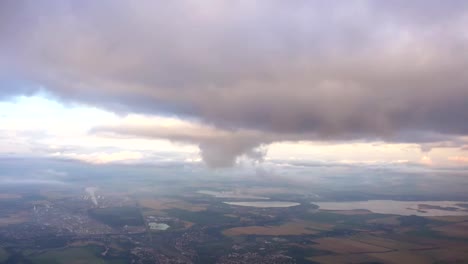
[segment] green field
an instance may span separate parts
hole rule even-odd
[[[388,217],[388,215],[382,214],[374,214],[374,213],[358,215],[346,215],[329,212],[324,212],[320,211],[315,213],[306,213],[299,217],[298,218],[311,221],[318,222],[328,223],[332,224],[336,224],[352,226],[361,226],[365,225],[368,220],[380,218]]]
[[[96,219],[108,225],[116,227],[122,227],[126,225],[133,226],[140,226],[144,224],[144,221],[142,217],[141,213],[139,209],[135,207],[111,207],[107,208],[99,208],[93,209],[89,211],[90,215]]]
[[[206,211],[194,212],[178,209],[169,209],[171,210],[166,210],[170,215],[184,220],[198,224],[205,225],[212,225],[221,224],[234,223],[240,220],[236,217],[227,217],[222,213],[211,211]]]
[[[58,250],[51,250],[38,255],[34,255],[28,256],[32,263],[37,264],[102,264],[121,264],[126,263],[124,259],[114,259],[110,260],[102,258],[99,254],[104,250],[99,247],[88,246],[86,247],[82,247],[70,248]]]
[[[104,264],[109,263],[97,256],[100,254],[100,248],[94,247],[81,247],[79,248],[71,248],[60,250],[51,250],[39,255],[30,257],[31,261],[35,264],[42,264],[49,263],[47,264],[77,263]]]
[[[9,256],[8,252],[5,249],[1,248],[0,249],[0,262],[3,262],[7,260]]]

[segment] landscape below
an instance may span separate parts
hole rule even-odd
[[[52,186],[28,185],[0,187],[0,263],[23,263],[27,264],[56,263],[225,263],[460,263],[468,261],[468,197],[455,197],[440,195],[431,201],[423,199],[423,195],[403,196],[399,193],[378,195],[360,190],[351,195],[345,193],[310,187],[294,188],[273,182],[269,184],[248,181],[224,182],[222,188],[215,182],[188,183],[184,186],[164,183],[144,184],[139,181],[122,184],[98,181],[92,186],[81,184]]]

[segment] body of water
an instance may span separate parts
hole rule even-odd
[[[164,223],[158,223],[153,222],[149,223],[149,226],[151,230],[167,230],[170,226]]]
[[[270,199],[268,197],[264,197],[251,195],[230,191],[216,191],[205,190],[201,190],[196,193],[208,195],[218,198],[240,199],[249,199],[262,200],[266,200]]]
[[[257,201],[253,202],[223,202],[230,205],[243,206],[251,207],[264,208],[278,208],[291,207],[295,206],[300,205],[299,203],[291,202],[271,201]]]
[[[368,210],[374,213],[387,214],[402,215],[409,216],[407,215],[430,216],[455,216],[468,215],[468,208],[456,204],[468,204],[468,202],[454,201],[405,201],[383,200],[371,200],[367,201],[337,202],[313,202],[313,204],[318,205],[321,210],[354,210],[361,209]]]

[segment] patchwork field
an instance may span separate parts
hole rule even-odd
[[[323,250],[329,251],[340,254],[362,253],[383,252],[387,252],[393,250],[388,248],[367,243],[349,239],[343,238],[321,238],[313,241],[319,243],[312,246],[313,248]]]
[[[358,255],[361,259],[368,258],[368,262],[372,261],[384,263],[392,263],[396,264],[403,263],[421,264],[432,263],[465,263],[468,256],[467,250],[462,248],[460,249],[446,249],[424,250],[419,251],[411,250],[402,250],[384,253],[371,253],[362,255]],[[345,257],[343,256],[323,256],[322,258],[326,260],[330,259],[333,260],[338,260],[337,257]],[[346,260],[342,262],[339,261],[334,263],[357,263]],[[320,259],[321,258],[315,258],[315,261],[319,261],[320,263],[333,263],[334,262],[320,262]],[[353,256],[347,255],[344,259],[353,259]]]
[[[324,264],[350,263],[354,264],[355,263],[369,263],[376,262],[379,260],[375,258],[364,254],[345,254],[343,255],[328,255],[313,257],[308,258],[308,260]]]
[[[323,211],[337,214],[346,215],[360,215],[371,214],[372,212],[368,210],[354,209],[356,210],[323,210]]]
[[[315,234],[322,230],[326,230],[334,226],[321,223],[316,223],[305,221],[293,221],[277,226],[252,226],[231,228],[223,231],[223,234],[230,236],[253,235],[279,236],[296,235],[311,234]]]
[[[389,217],[373,219],[368,220],[367,223],[372,224],[378,224],[395,226],[400,225],[399,216],[391,216]]]
[[[143,199],[139,201],[139,202],[142,207],[150,208],[158,211],[170,209],[178,209],[190,211],[195,212],[203,211],[207,209],[207,205],[196,204],[192,204],[184,201],[173,199]]]
[[[380,253],[374,253],[368,254],[368,255],[377,259],[385,263],[393,263],[397,264],[401,263],[422,264],[433,263],[433,262],[432,258],[426,255],[417,253],[418,252],[410,251],[394,251],[396,252]]]
[[[144,224],[144,222],[139,209],[135,207],[109,207],[107,208],[97,208],[90,210],[90,215],[94,218],[108,225],[115,227],[122,227],[126,225],[131,226],[140,226]]]
[[[373,245],[388,249],[399,250],[419,249],[423,248],[427,248],[427,245],[420,245],[402,241],[385,238],[376,236],[368,235],[357,235],[359,236],[354,236],[350,238],[351,240]]]
[[[272,196],[273,201],[292,201],[302,204],[298,207],[284,208],[263,208],[226,206],[222,198],[214,198],[191,192],[194,197],[147,193],[136,195],[113,195],[100,191],[99,206],[93,205],[87,196],[83,197],[82,193],[73,198],[47,199],[42,196],[24,196],[18,200],[11,198],[0,199],[5,206],[0,217],[0,236],[8,238],[0,252],[0,263],[60,264],[109,263],[291,263],[382,263],[468,263],[468,216],[443,217],[407,216],[374,213],[366,210],[321,210],[299,198],[295,194]],[[153,222],[170,225],[169,229],[163,232],[148,230],[146,224]],[[61,220],[49,223],[46,229],[36,223],[42,215]],[[80,223],[90,224],[91,235],[83,234]],[[65,227],[76,231],[77,235],[60,236]],[[27,222],[23,225],[5,226],[9,224]],[[102,234],[94,235],[95,230],[102,230]],[[87,213],[87,217],[83,219],[83,213]],[[76,213],[75,218],[69,215]]]
[[[123,260],[118,262],[118,260],[110,262],[98,257],[100,253],[101,249],[97,247],[81,247],[77,248],[69,248],[61,250],[52,250],[42,254],[29,257],[33,264],[43,264],[47,263],[54,264],[96,264],[119,263],[125,263]]]
[[[363,234],[349,237],[335,238],[320,238],[313,241],[319,244],[311,245],[315,249],[330,253],[319,256],[314,256],[307,259],[311,261],[321,263],[387,263],[413,263],[417,264],[421,263],[467,263],[468,255],[467,245],[458,240],[442,239],[423,239],[420,244],[416,238],[414,242],[410,242],[403,236],[395,234],[395,238],[381,237],[373,235]],[[438,229],[459,234],[466,234],[467,223],[463,222],[440,227]],[[403,240],[397,239],[402,238]]]
[[[458,223],[432,228],[432,229],[441,233],[446,236],[464,238],[468,238],[468,222],[460,222],[462,223]]]
[[[461,222],[468,221],[468,216],[437,216],[435,217],[426,217],[434,220],[448,222]]]
[[[18,224],[23,223],[29,221],[31,216],[29,211],[20,211],[20,212],[13,214],[12,214],[5,216],[0,216],[0,226],[5,226],[14,224]]]
[[[438,261],[444,263],[467,263],[468,255],[468,251],[466,246],[462,246],[458,246],[450,247],[450,248],[431,250],[422,252],[424,255],[430,257],[434,262]]]
[[[7,260],[9,255],[7,251],[5,249],[1,248],[0,249],[0,262],[3,262]]]
[[[18,194],[2,193],[0,193],[0,199],[18,199],[22,198],[22,196]]]

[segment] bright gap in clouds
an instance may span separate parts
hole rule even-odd
[[[72,132],[81,132],[104,122],[112,122],[118,120],[118,116],[110,112],[87,106],[71,104],[65,105],[47,97],[46,95],[38,95],[34,96],[22,96],[16,97],[9,101],[0,102],[0,110],[2,114],[2,123],[6,122],[13,128],[28,130],[40,129],[50,131],[61,131],[65,130],[69,133]]]
[[[28,97],[22,96],[0,103],[0,146],[2,155],[25,155],[30,156],[68,158],[94,163],[125,162],[201,162],[203,153],[199,150],[204,142],[222,140],[250,133],[241,131],[236,132],[221,130],[195,122],[172,117],[135,115],[120,116],[111,112],[89,106],[76,104],[63,104],[43,94]],[[379,142],[352,142],[338,143],[330,142],[290,141],[288,142],[276,142],[262,146],[265,153],[264,159],[269,162],[296,161],[351,164],[390,164],[415,163],[429,166],[440,165],[464,165],[463,153],[455,148],[437,148],[427,152],[422,152],[418,144],[394,144]],[[147,128],[152,134],[146,135],[143,131],[136,135],[99,131],[103,127],[130,127]],[[250,162],[252,156],[240,155],[237,160]],[[154,134],[155,127],[159,134]]]
[[[0,118],[0,144],[1,154],[37,156],[50,156],[77,159],[88,162],[97,163],[103,163],[121,161],[182,160],[188,159],[197,161],[197,149],[192,146],[174,144],[166,140],[149,140],[141,138],[121,138],[109,137],[91,134],[90,130],[94,127],[101,125],[117,124],[126,120],[139,119],[135,117],[123,117],[107,111],[83,105],[71,104],[62,104],[44,95],[27,97],[23,96],[14,98],[9,101],[0,103],[0,110],[2,114]],[[160,121],[170,123],[172,119],[168,118],[159,118]]]

